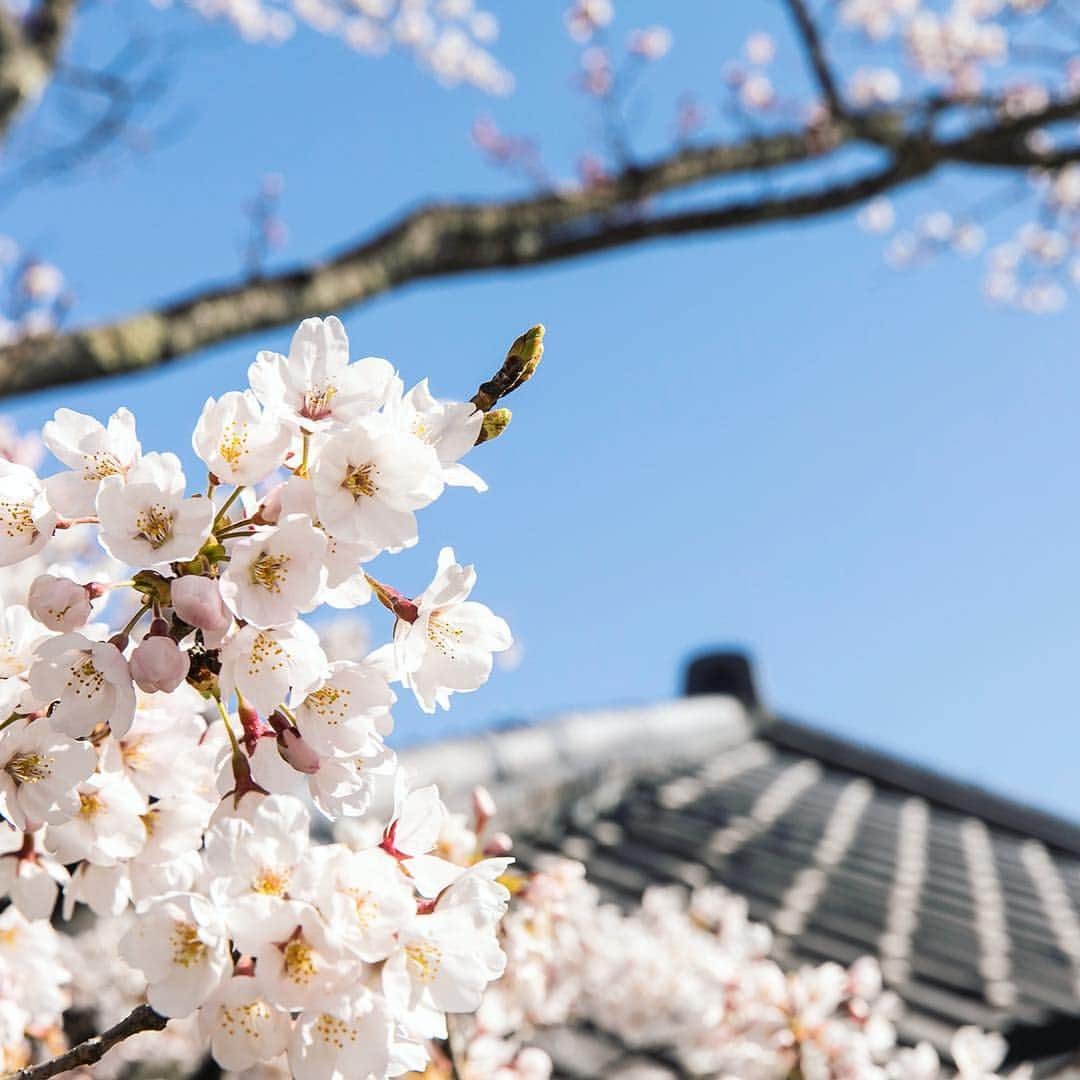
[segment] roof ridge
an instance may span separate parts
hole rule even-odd
[[[785,716],[777,715],[760,721],[758,736],[781,747],[818,758],[828,763],[960,812],[974,816],[1025,838],[1035,838],[1047,845],[1080,856],[1080,824],[1065,817],[996,792],[976,782],[962,779],[907,757],[872,746],[859,739],[825,730]]]

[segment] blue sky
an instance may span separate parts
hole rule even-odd
[[[677,692],[685,658],[708,645],[740,643],[755,653],[765,697],[773,707],[1077,816],[1080,701],[1080,514],[1077,507],[1080,306],[1043,319],[992,308],[979,295],[977,265],[949,260],[903,276],[882,268],[880,245],[844,217],[648,247],[540,270],[415,286],[344,317],[357,354],[387,355],[410,381],[429,374],[436,394],[468,397],[518,331],[538,320],[548,325],[548,350],[540,376],[515,401],[512,431],[469,461],[492,485],[487,496],[454,490],[422,517],[420,547],[380,566],[380,575],[408,592],[426,585],[438,546],[448,542],[480,571],[479,597],[508,618],[524,645],[524,661],[434,720],[402,707],[398,730],[409,739],[565,710],[654,700]],[[591,142],[588,106],[568,89],[576,55],[562,35],[558,5],[503,6],[502,56],[520,78],[513,98],[493,104],[471,90],[443,91],[400,57],[371,62],[310,33],[279,49],[243,45],[222,29],[122,0],[117,10],[147,26],[194,31],[193,44],[181,54],[169,101],[192,118],[186,135],[137,160],[114,162],[19,194],[0,206],[0,228],[62,266],[79,294],[81,319],[117,314],[237,271],[242,206],[266,171],[285,174],[284,214],[292,233],[282,263],[321,254],[427,196],[484,195],[512,190],[470,147],[469,124],[488,111],[509,130],[534,133],[561,171]],[[184,451],[205,394],[241,385],[256,347],[286,348],[288,330],[229,345],[155,375],[38,395],[10,408],[20,426],[37,426],[60,404],[104,416],[123,403],[138,413],[144,447]],[[719,57],[736,52],[749,25],[742,5],[698,5],[674,21],[675,50],[649,83],[642,110],[646,147],[662,138],[671,100],[685,87],[715,92]],[[650,4],[623,2],[623,28],[648,20]],[[390,632],[381,610],[367,609],[376,636]]]

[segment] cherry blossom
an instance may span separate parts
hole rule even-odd
[[[209,499],[199,496],[184,499],[185,478],[178,459],[172,454],[149,453],[128,470],[126,477],[110,475],[103,479],[97,501],[98,513],[101,519],[101,544],[115,559],[133,566],[158,567],[173,561],[191,559],[196,555],[209,535],[214,509]]]
[[[220,986],[231,964],[223,921],[210,902],[200,895],[191,893],[173,893],[151,902],[120,943],[120,954],[127,963],[141,971],[147,979],[147,998],[152,1006],[166,1016],[188,1016]]]
[[[31,832],[45,822],[61,823],[78,811],[79,803],[76,787],[93,773],[96,757],[92,747],[55,731],[47,719],[18,720],[0,732],[0,811],[18,829]]]
[[[264,414],[257,398],[251,390],[226,392],[220,399],[208,398],[193,434],[193,448],[213,475],[223,482],[236,485],[251,485],[265,479],[280,466],[291,439],[290,432],[272,417]]]
[[[51,476],[46,485],[50,502],[57,512],[71,518],[94,514],[97,495],[103,480],[111,476],[124,477],[142,453],[136,434],[135,417],[126,409],[118,409],[104,426],[94,418],[65,408],[56,411],[54,419],[44,424],[41,440],[67,469]]]
[[[377,409],[382,405],[394,370],[386,360],[370,358],[350,363],[348,338],[340,320],[332,316],[326,319],[306,319],[294,335],[288,357],[272,352],[261,352],[248,372],[253,392],[267,409],[299,430],[325,432],[336,424],[348,423]]]
[[[453,549],[445,547],[439,553],[436,575],[430,586],[415,599],[415,619],[399,618],[395,626],[394,650],[399,675],[404,685],[413,690],[422,709],[431,714],[437,705],[448,709],[450,693],[473,691],[487,681],[492,669],[492,653],[506,650],[513,644],[508,625],[484,605],[467,599],[475,585],[476,575],[472,567],[463,567],[456,562]]]
[[[56,730],[77,737],[87,735],[99,724],[107,724],[118,737],[124,735],[132,723],[136,701],[128,662],[114,643],[92,641],[79,633],[69,633],[46,639],[37,646],[36,660],[28,673],[31,691],[42,705],[53,705],[49,721]]]
[[[259,628],[269,628],[292,623],[301,611],[311,610],[315,605],[324,575],[323,564],[327,542],[325,535],[314,527],[309,517],[294,515],[281,519],[278,524],[251,537],[238,540],[232,547],[231,561],[221,580],[221,597],[237,617]]]
[[[40,552],[51,536],[57,522],[57,514],[47,500],[45,490],[35,473],[30,468],[0,458],[0,567],[12,565]]]

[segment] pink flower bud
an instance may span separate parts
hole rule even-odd
[[[472,804],[474,819],[474,830],[478,835],[483,832],[487,824],[496,813],[496,805],[494,799],[488,789],[479,785],[472,790]]]
[[[63,632],[73,631],[84,625],[91,614],[90,595],[87,588],[69,579],[48,574],[43,574],[34,579],[30,587],[27,599],[27,607],[34,618],[51,630]]]
[[[279,484],[266,493],[257,509],[257,521],[267,524],[276,524],[282,514],[282,506],[281,501],[284,484]]]
[[[190,659],[187,653],[180,649],[179,645],[169,637],[154,636],[145,638],[135,649],[130,660],[130,670],[135,683],[146,692],[172,692],[183,682],[189,671]]]
[[[281,757],[297,771],[308,774],[313,774],[319,771],[320,763],[319,755],[303,738],[296,729],[290,729],[278,734],[278,746]]]
[[[231,622],[231,618],[222,601],[217,581],[211,578],[189,575],[177,579],[171,583],[171,603],[179,618],[190,625],[211,633],[222,634],[227,630]]]
[[[511,837],[506,832],[497,832],[490,837],[484,846],[483,851],[486,856],[491,857],[506,856],[512,850],[513,844]]]

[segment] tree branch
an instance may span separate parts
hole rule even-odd
[[[823,96],[830,112],[835,118],[842,118],[845,114],[845,107],[826,57],[823,42],[805,0],[786,0],[787,6],[796,26],[797,31],[806,53],[819,89]]]
[[[146,1003],[138,1006],[124,1019],[101,1034],[86,1040],[65,1053],[48,1061],[13,1072],[4,1080],[44,1080],[70,1070],[95,1064],[113,1047],[133,1035],[146,1031],[159,1031],[164,1029],[169,1021]]]
[[[75,11],[76,0],[40,0],[38,6],[21,20],[12,15],[5,6],[0,6],[0,133],[5,132],[22,108],[40,95],[52,76]]]
[[[660,238],[719,231],[785,219],[799,219],[848,207],[954,162],[1020,170],[1034,164],[1049,167],[1080,159],[1080,148],[1039,156],[1024,139],[1039,126],[1080,115],[1080,95],[1051,102],[1042,112],[1009,118],[991,101],[979,102],[977,116],[987,119],[957,137],[937,138],[927,128],[923,104],[861,113],[826,125],[738,142],[686,148],[643,166],[631,166],[608,183],[515,200],[485,203],[428,204],[408,213],[369,239],[362,240],[321,261],[255,279],[204,288],[184,298],[107,324],[46,336],[28,337],[0,349],[0,397],[115,375],[148,370],[222,342],[326,312],[345,310],[410,283],[468,273],[533,266]],[[668,214],[650,213],[648,199],[699,183],[805,163],[857,143],[874,145],[890,163],[855,180],[839,181],[795,192]]]

